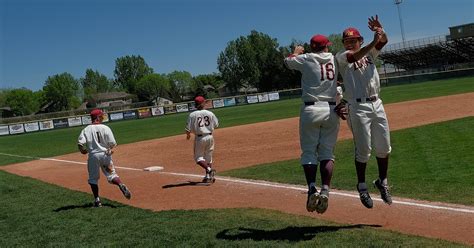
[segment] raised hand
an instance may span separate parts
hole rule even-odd
[[[381,29],[383,28],[378,18],[378,15],[374,16],[376,17],[370,16],[372,17],[368,18],[368,26],[371,31],[376,31],[377,29]]]

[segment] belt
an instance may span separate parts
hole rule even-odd
[[[307,106],[312,105],[314,105],[318,102],[305,102],[303,103]],[[328,104],[331,105],[336,105],[336,102],[328,101]]]
[[[378,99],[377,96],[370,96],[372,97],[365,98],[366,103],[367,102],[372,102],[377,100]],[[364,99],[364,98],[358,98],[357,97],[356,102],[362,102]]]
[[[196,135],[199,137],[205,136],[208,135],[212,135],[212,133],[204,133],[206,134],[202,134]]]

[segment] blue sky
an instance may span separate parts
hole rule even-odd
[[[318,33],[327,35],[337,33],[350,26],[358,27],[365,38],[371,35],[367,27],[367,17],[378,14],[391,43],[402,42],[397,8],[393,0],[360,0],[356,1],[334,0],[329,1],[313,0],[0,0],[0,88],[16,88],[25,87],[35,91],[41,89],[48,76],[68,72],[78,79],[84,76],[86,69],[90,68],[113,78],[115,59],[128,55],[140,55],[156,73],[169,73],[176,70],[190,72],[193,76],[217,72],[217,58],[230,41],[249,34],[251,30],[256,30],[277,39],[281,46],[287,46],[294,39],[306,42],[313,35]],[[449,27],[474,22],[474,0],[404,0],[400,6],[406,40],[449,34]]]

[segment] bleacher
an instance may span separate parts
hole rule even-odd
[[[396,69],[382,74],[382,78],[386,78],[397,77],[430,73],[446,72],[458,70],[468,70],[471,75],[474,68],[474,23],[450,27],[450,34],[420,39],[387,45],[382,51],[379,57],[383,62],[384,66]]]

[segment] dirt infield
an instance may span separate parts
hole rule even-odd
[[[119,167],[118,172],[133,194],[132,200],[127,201],[115,187],[107,185],[104,179],[100,180],[102,196],[130,205],[151,210],[225,208],[235,208],[250,207],[272,209],[284,212],[329,220],[341,223],[378,225],[382,228],[404,233],[443,239],[474,245],[474,207],[440,203],[425,202],[394,197],[394,204],[390,206],[384,205],[381,201],[375,200],[373,209],[366,209],[360,202],[356,192],[332,191],[329,210],[323,215],[311,214],[305,210],[306,188],[301,186],[278,184],[221,177],[212,186],[196,183],[201,180],[202,172],[200,168],[194,165],[192,158],[192,141],[186,141],[185,134],[181,135],[118,146],[113,159]],[[300,154],[298,128],[298,117],[281,120],[220,129],[215,131],[216,144],[215,159],[218,172],[265,163],[298,158]],[[474,93],[435,98],[385,105],[391,129],[395,130],[455,119],[474,115],[474,108],[468,108],[464,106],[474,106]],[[66,161],[86,162],[86,157],[78,153],[56,157],[52,160],[40,160],[0,167],[0,169],[16,174],[30,177],[72,189],[88,192],[86,166]],[[339,139],[352,138],[345,122],[341,127]],[[139,169],[157,165],[165,168],[159,172],[145,172]]]

